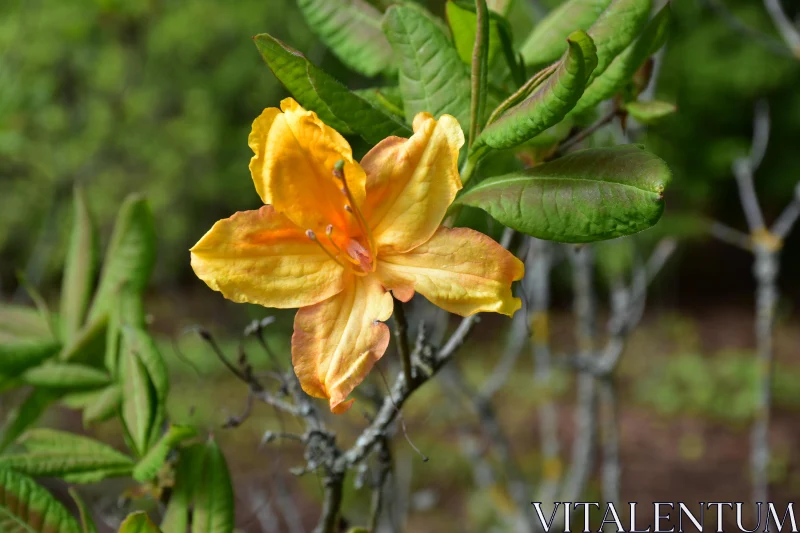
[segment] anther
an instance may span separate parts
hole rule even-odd
[[[344,207],[345,211],[347,211],[349,213],[353,213],[353,210],[351,206],[346,204]]]
[[[332,224],[329,224],[326,228],[326,234],[329,238],[332,234],[334,229]]]
[[[317,241],[316,240],[316,236],[314,232],[312,230],[308,229],[307,231],[306,229],[306,235],[309,239]]]

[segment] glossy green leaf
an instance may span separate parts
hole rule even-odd
[[[62,504],[46,490],[25,475],[6,468],[0,468],[0,528],[5,533],[81,533],[81,527]]]
[[[76,187],[74,192],[72,228],[64,271],[60,304],[60,315],[61,337],[65,344],[69,343],[81,328],[89,303],[92,293],[98,248],[96,233],[81,189]]]
[[[204,457],[201,477],[194,492],[194,509],[191,533],[231,533],[234,526],[234,495],[228,468],[224,456],[214,440],[210,439],[206,444],[206,452]]]
[[[446,15],[456,49],[462,61],[468,65],[472,64],[472,58],[477,26],[477,20],[474,2],[448,0],[446,4]],[[502,18],[493,13],[489,20],[488,61],[491,62],[502,50],[502,45],[499,33]]]
[[[462,204],[483,209],[502,224],[537,238],[575,243],[590,242],[628,235],[647,229],[658,221],[664,209],[663,192],[672,175],[664,161],[637,145],[623,145],[612,148],[600,148],[577,151],[551,162],[525,170],[481,182],[457,201]]]
[[[77,334],[72,336],[72,341],[65,346],[59,355],[60,361],[69,362],[83,363],[94,366],[101,366],[104,357],[108,323],[108,314],[104,314],[92,322],[86,324]]]
[[[42,316],[37,309],[19,305],[0,303],[0,342],[9,342],[13,340],[21,339],[54,340],[47,322]]]
[[[0,374],[9,377],[15,377],[25,370],[38,365],[56,354],[60,348],[60,344],[54,341],[46,340],[27,339],[6,343],[0,343]]]
[[[156,407],[155,392],[148,375],[147,369],[138,356],[126,352],[120,359],[119,378],[122,388],[122,421],[137,455],[142,456],[147,452]]]
[[[196,436],[197,432],[194,428],[188,426],[172,425],[168,429],[158,441],[152,446],[148,452],[136,465],[133,471],[133,478],[142,483],[149,481],[155,477],[164,464],[170,451],[182,442]]]
[[[635,42],[616,57],[602,74],[592,80],[586,88],[583,95],[569,115],[573,116],[592,108],[604,100],[612,97],[620,91],[628,83],[639,68],[644,64],[648,57],[657,51],[663,44],[667,35],[671,17],[670,7],[668,3],[647,25]]]
[[[51,389],[37,389],[30,390],[24,401],[10,411],[6,417],[2,432],[2,438],[0,441],[0,451],[4,450],[10,444],[16,440],[23,432],[36,422],[48,407],[62,396],[63,392]]]
[[[119,384],[114,384],[102,389],[92,402],[85,406],[83,413],[83,424],[85,427],[94,423],[107,420],[117,413],[120,407],[122,398],[122,390]]]
[[[676,112],[677,108],[674,104],[662,101],[652,100],[654,101],[636,101],[630,102],[625,105],[625,109],[631,117],[644,124],[652,124]]]
[[[627,48],[640,33],[646,24],[652,7],[652,0],[614,0],[592,25],[587,32],[594,42],[597,50],[597,66],[591,76],[590,81],[602,74],[618,54]]]
[[[321,120],[343,134],[357,133],[370,143],[375,143],[390,135],[403,134],[410,131],[407,127],[392,116],[373,106],[307,60],[304,55],[268,34],[262,34],[255,37],[255,43],[263,58],[272,72],[301,105],[307,109],[315,111]]]
[[[162,533],[162,531],[155,525],[144,511],[139,511],[128,515],[120,526],[118,533]],[[179,533],[177,529],[175,533]]]
[[[29,369],[20,376],[27,383],[39,387],[58,389],[71,389],[76,390],[98,388],[110,384],[110,377],[105,371],[84,365],[72,363],[49,362],[45,364]]]
[[[10,468],[32,476],[59,477],[67,481],[85,483],[96,482],[108,477],[129,475],[133,467],[133,460],[110,446],[96,440],[66,432],[49,429],[34,429],[25,433],[18,441],[25,448],[26,452],[0,456],[0,468]]]
[[[352,69],[366,76],[374,76],[379,73],[394,70],[392,50],[381,29],[382,13],[365,0],[296,0],[310,27],[341,61]]]
[[[592,64],[592,52],[591,40],[583,31],[571,34],[567,53],[556,70],[528,97],[519,104],[507,111],[496,120],[488,125],[479,138],[476,144],[476,150],[485,145],[495,148],[510,148],[531,139],[561,121],[578,100],[583,92],[585,80],[587,76],[586,66]]]
[[[462,62],[457,51],[444,32],[430,15],[415,7],[401,5],[391,7],[385,14],[383,28],[398,60],[399,83],[404,104],[406,122],[411,123],[418,112],[429,112],[437,118],[443,114],[450,114],[460,122],[462,129],[468,129],[470,112],[470,75],[468,67]]]
[[[93,520],[91,511],[85,503],[78,492],[74,487],[69,487],[68,492],[73,499],[78,509],[82,532],[83,533],[98,533],[96,526]]]
[[[150,207],[141,195],[130,195],[121,206],[106,255],[98,288],[86,322],[93,322],[111,310],[122,286],[139,294],[143,292],[149,280],[155,262],[156,248],[154,223]]]
[[[398,122],[404,122],[403,102],[399,87],[395,86],[387,86],[383,87],[378,87],[354,90],[354,93],[368,102],[375,107],[394,117]]]
[[[189,512],[195,490],[199,487],[199,483],[202,478],[202,468],[207,446],[197,443],[180,449],[175,476],[175,484],[161,524],[163,530],[169,532],[186,532],[189,521]]]
[[[535,27],[522,46],[521,53],[526,64],[540,68],[555,61],[567,51],[567,37],[576,30],[588,30],[601,14],[610,4],[612,0],[567,0],[551,12]]]

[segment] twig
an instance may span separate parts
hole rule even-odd
[[[755,192],[753,178],[755,172],[761,164],[769,138],[769,109],[766,101],[761,100],[756,107],[754,121],[754,127],[751,151],[749,156],[737,159],[734,163],[732,168],[738,185],[740,199],[750,232],[754,233],[765,228],[763,216],[758,202],[758,198]]]
[[[712,236],[722,241],[747,251],[752,251],[752,244],[750,236],[735,229],[721,223],[715,221],[711,223],[709,228]]]
[[[771,229],[771,233],[781,241],[785,239],[791,231],[794,225],[800,217],[800,181],[795,188],[795,193],[793,199],[782,212],[774,223]]]
[[[413,377],[411,357],[410,352],[408,338],[408,327],[403,302],[393,296],[394,302],[394,308],[393,315],[395,327],[394,330],[394,335],[402,365],[403,374],[407,382],[411,382]]]
[[[744,23],[728,10],[724,3],[719,0],[701,0],[702,3],[709,7],[719,15],[731,29],[761,45],[775,54],[786,57],[791,57],[793,54],[782,42],[749,26]]]
[[[322,515],[313,533],[338,533],[339,513],[343,492],[343,477],[334,475],[332,476],[328,475],[325,480],[323,507]]]
[[[369,530],[376,533],[379,523],[379,521],[383,506],[384,492],[384,487],[388,476],[392,468],[392,459],[390,447],[387,439],[383,439],[379,444],[379,449],[377,458],[378,462],[378,468],[377,477],[374,483],[373,490],[371,510],[370,525]]]
[[[596,132],[606,125],[612,122],[619,112],[618,108],[614,105],[611,110],[592,124],[564,140],[559,146],[557,152],[557,156],[563,155],[565,153],[571,148]]]
[[[794,56],[800,59],[800,32],[788,17],[784,11],[779,0],[764,0],[764,4],[770,16],[786,44],[792,52]]]

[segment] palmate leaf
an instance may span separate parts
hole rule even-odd
[[[231,533],[234,526],[234,495],[229,472],[224,456],[214,440],[210,439],[205,445],[205,452],[202,464],[202,472],[198,485],[194,491],[194,510],[192,522],[192,533]]]
[[[549,64],[557,60],[567,49],[567,36],[577,30],[587,31],[610,4],[612,0],[568,0],[551,12],[535,27],[522,46],[521,53],[526,64],[539,67]]]
[[[120,209],[106,255],[98,288],[86,322],[93,322],[110,311],[121,287],[125,287],[139,294],[143,292],[149,280],[155,261],[156,250],[154,221],[149,206],[141,195],[130,195],[126,199]]]
[[[155,525],[144,511],[139,511],[128,515],[120,526],[118,533],[162,533],[162,531]]]
[[[600,148],[577,151],[551,162],[526,170],[486,180],[473,188],[456,201],[461,204],[481,208],[504,225],[536,238],[574,243],[592,242],[632,234],[651,227],[658,221],[664,209],[663,192],[672,175],[664,161],[636,145],[623,145],[612,148]]]
[[[482,145],[498,149],[513,147],[530,139],[561,121],[579,99],[584,89],[584,83],[594,62],[594,48],[591,40],[586,33],[579,31],[570,35],[568,51],[555,71],[529,96],[519,104],[507,111],[486,127],[476,143],[474,150],[478,151],[482,149]]]
[[[661,47],[666,39],[671,18],[670,4],[666,4],[659,12],[647,25],[638,38],[626,49],[615,58],[604,72],[592,80],[586,88],[582,97],[570,113],[573,116],[592,108],[601,102],[615,95],[627,84],[638,69],[644,64],[647,59]]]
[[[298,51],[267,34],[262,34],[255,37],[255,44],[271,71],[302,106],[317,113],[321,120],[343,134],[356,133],[362,136],[368,143],[375,144],[387,136],[396,135],[408,136],[412,131],[394,116],[370,104],[310,62]]]
[[[66,260],[63,277],[60,305],[60,314],[61,338],[65,344],[70,342],[80,329],[91,298],[98,250],[97,237],[81,188],[76,187],[74,191],[72,230]]]
[[[29,477],[6,468],[0,468],[0,523],[3,532],[50,533],[81,533],[81,528],[65,507],[46,490],[38,485]]]
[[[132,459],[104,443],[85,437],[66,432],[49,429],[33,429],[24,434],[18,442],[24,446],[26,452],[0,456],[0,468],[9,468],[32,476],[59,477],[69,482],[78,483],[93,483],[109,477],[129,475],[134,467]]]
[[[394,69],[392,50],[381,29],[382,13],[365,0],[297,0],[297,3],[311,28],[339,59],[353,70],[370,77],[383,72],[391,73]]]
[[[386,12],[383,23],[383,29],[393,49],[398,62],[400,90],[403,98],[406,121],[411,124],[417,113],[425,111],[437,118],[443,114],[450,114],[458,120],[463,130],[468,130],[470,114],[470,73],[468,67],[462,62],[457,50],[431,15],[416,7],[399,5],[392,7]]]

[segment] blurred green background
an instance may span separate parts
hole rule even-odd
[[[27,301],[16,279],[20,271],[47,296],[56,294],[67,241],[73,184],[84,186],[92,213],[107,237],[123,196],[134,191],[146,192],[155,213],[159,242],[158,265],[150,297],[155,329],[172,337],[189,322],[224,328],[234,337],[247,316],[263,316],[265,311],[227,303],[191,274],[188,250],[217,219],[260,205],[248,173],[250,124],[264,107],[275,106],[286,94],[259,57],[250,37],[266,31],[292,45],[353,89],[386,84],[387,80],[362,78],[348,71],[310,32],[292,0],[4,0],[0,2],[0,299]],[[678,473],[701,490],[736,486],[747,491],[746,479],[738,469],[734,482],[720,474],[731,461],[746,466],[746,424],[752,415],[752,283],[750,256],[706,237],[700,220],[708,216],[745,229],[730,164],[749,150],[754,102],[766,97],[773,113],[770,145],[755,181],[766,217],[771,221],[790,200],[800,169],[800,61],[783,48],[761,1],[751,0],[673,0],[675,20],[658,75],[656,96],[678,105],[678,113],[635,137],[668,162],[674,173],[664,219],[655,232],[677,235],[681,248],[650,302],[651,319],[634,339],[631,357],[624,362],[623,383],[631,407],[623,420],[623,453],[630,462],[630,484],[641,498],[676,499],[653,479]],[[800,338],[796,308],[800,290],[800,230],[786,241],[777,347],[780,375],[775,386],[780,436],[776,450],[782,495],[800,495],[800,474],[791,454],[800,396],[796,386],[800,371],[796,359]],[[236,382],[207,377],[178,380],[174,411],[219,425],[221,408],[238,411],[246,393]],[[520,42],[536,20],[559,0],[515,0],[510,18]],[[466,465],[443,459],[421,473],[415,489],[445,478],[455,491]],[[412,436],[429,456],[449,442],[433,422],[427,434],[418,429]],[[709,448],[736,449],[723,463],[707,462],[706,475],[719,474],[707,484],[693,472]],[[227,443],[252,452],[262,428],[254,423]],[[231,459],[246,488],[258,485],[245,453]],[[426,405],[436,391],[411,403],[410,424],[431,422]],[[526,466],[538,460],[528,453],[533,436],[511,433]],[[510,426],[524,432],[527,410],[501,410]],[[658,439],[672,443],[656,470],[648,446]],[[508,402],[532,401],[521,382],[501,397]],[[444,505],[460,506],[462,512],[483,513],[480,506],[465,511],[464,493],[449,498],[443,489]],[[568,317],[555,318],[555,342],[570,334]],[[477,344],[473,352],[497,356],[500,348]],[[800,16],[800,2],[783,2],[790,17]],[[427,7],[441,15],[444,2],[430,0]],[[556,296],[556,307],[568,307],[568,293]],[[284,470],[293,463],[285,458],[269,469]],[[489,362],[485,359],[467,371],[479,374]],[[305,480],[309,493],[316,494],[316,482]],[[571,401],[567,386],[560,386],[565,402]],[[177,372],[187,368],[172,360]],[[164,353],[172,353],[166,336]]]

